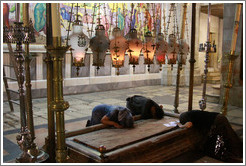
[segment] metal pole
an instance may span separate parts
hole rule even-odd
[[[47,51],[45,60],[47,68],[47,79],[46,77],[47,83],[47,97],[48,125],[48,137],[46,137],[45,142],[45,150],[49,155],[49,162],[55,162],[55,144],[56,146],[55,139],[55,126],[54,113],[50,106],[50,105],[53,100],[53,61],[52,61],[50,53]],[[46,27],[47,31],[46,44],[47,47],[51,47],[53,42],[52,35],[52,30],[51,11],[51,5],[52,4],[48,3],[46,5]]]
[[[233,67],[234,66],[234,62],[237,57],[235,54],[235,51],[237,38],[239,26],[239,22],[240,18],[241,10],[242,5],[241,4],[237,4],[236,12],[235,15],[235,19],[233,32],[232,36],[231,47],[230,54],[226,56],[229,60],[229,66],[227,76],[227,83],[224,84],[225,92],[224,91],[223,104],[221,113],[224,115],[228,114],[227,113],[227,108],[229,96],[229,91],[232,86],[231,80]]]
[[[176,84],[175,98],[174,103],[174,108],[173,112],[175,113],[179,113],[178,109],[177,108],[179,104],[179,92],[180,76],[180,71],[182,67],[182,57],[183,53],[181,51],[178,56],[179,56],[178,61],[177,71]],[[187,3],[184,3],[183,8],[183,16],[182,21],[181,34],[181,38],[179,39],[183,40],[184,39],[185,25],[186,16],[187,10]]]
[[[194,63],[197,61],[194,59],[195,51],[195,32],[196,28],[195,30],[196,20],[196,3],[192,3],[192,19],[191,36],[191,53],[189,63],[190,61],[190,71],[189,88],[189,94],[188,107],[188,111],[192,110],[193,95],[193,91],[194,75]]]
[[[211,3],[209,3],[208,8],[208,13],[207,30],[207,36],[206,49],[205,62],[204,60],[205,64],[204,71],[203,85],[203,89],[202,98],[199,102],[200,109],[203,111],[205,110],[206,106],[206,88],[207,78],[208,68],[207,70],[208,66],[209,58],[209,54],[211,46],[210,41],[210,21],[211,7]]]

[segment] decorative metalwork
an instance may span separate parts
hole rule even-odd
[[[29,53],[28,44],[35,41],[34,33],[31,20],[29,25],[23,27],[23,22],[14,22],[14,27],[9,27],[11,28],[4,27],[4,41],[10,43],[16,43],[15,57],[18,65],[17,67],[18,75],[17,73],[18,79],[19,88],[20,108],[20,117],[21,127],[20,132],[16,137],[18,145],[19,145],[21,150],[23,151],[21,155],[15,160],[18,162],[42,162],[48,158],[48,155],[42,151],[39,150],[37,146],[34,142],[35,137],[34,134],[33,118],[32,109],[31,98],[30,69],[30,58]],[[27,100],[25,102],[24,87],[24,68],[23,64],[26,59],[26,69],[27,75],[26,80],[27,94]],[[22,45],[24,42],[27,46],[26,47],[25,57],[24,59]],[[27,118],[26,116],[26,108],[25,103],[27,102]],[[28,128],[27,126],[26,117],[28,120]]]
[[[90,40],[90,47],[93,53],[93,66],[97,66],[97,73],[100,68],[100,66],[104,66],[105,56],[106,56],[106,52],[109,48],[109,44],[110,44],[109,40],[105,35],[105,29],[103,25],[101,25],[100,10],[100,3],[98,6],[98,24],[96,28],[95,27],[96,32],[95,36]]]
[[[127,41],[122,34],[122,33],[119,27],[117,27],[118,23],[118,3],[116,6],[116,26],[113,30],[113,37],[114,37],[110,42],[110,49],[112,62],[112,66],[116,68],[117,70],[117,75],[119,75],[119,68],[123,66],[124,65],[125,53],[126,49],[128,48]]]
[[[78,2],[77,5],[75,7],[77,8],[76,15],[76,19],[73,24],[73,33],[69,36],[70,38],[68,44],[73,48],[71,49],[70,49],[72,57],[73,57],[73,66],[75,66],[77,71],[76,74],[78,77],[79,73],[80,67],[84,66],[84,61],[85,55],[89,45],[89,39],[83,32],[83,28],[82,21],[79,20],[78,17],[79,19],[78,11],[79,7]],[[71,23],[70,21],[69,24]],[[74,50],[73,52],[71,51]]]
[[[151,32],[147,31],[149,32],[146,32],[144,38],[145,36],[145,43],[143,45],[143,49],[142,49],[144,56],[145,59],[144,64],[147,64],[148,70],[149,72],[150,70],[150,64],[151,64],[155,63],[153,61],[154,59],[155,47],[154,43],[152,41],[152,36]]]
[[[186,45],[184,38],[185,28],[185,24],[187,8],[187,4],[186,2],[183,6],[183,16],[182,20],[181,35],[181,40],[179,41],[179,45],[178,64],[177,69],[176,86],[175,97],[174,104],[174,108],[173,112],[178,113],[179,113],[178,109],[179,101],[179,93],[180,75],[180,70],[182,70],[182,64],[185,64],[186,58],[187,53],[188,55],[189,47],[187,43]],[[178,25],[176,25],[177,27],[177,36],[178,34]],[[177,16],[176,18],[176,24],[177,22]],[[175,11],[177,10],[175,9],[174,9]]]
[[[200,109],[202,110],[202,111],[206,109],[206,88],[207,78],[208,68],[207,70],[208,66],[209,58],[209,53],[211,52],[210,35],[210,21],[211,7],[211,3],[209,3],[208,8],[208,13],[207,30],[207,41],[205,45],[206,50],[205,61],[204,60],[205,64],[204,70],[203,85],[203,89],[202,98],[199,102]],[[201,49],[201,44],[200,47]]]

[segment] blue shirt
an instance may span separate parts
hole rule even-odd
[[[90,125],[94,125],[99,124],[101,123],[101,119],[106,115],[109,119],[109,120],[113,121],[117,123],[119,122],[118,120],[118,116],[119,110],[127,109],[124,107],[120,106],[116,106],[104,104],[100,104],[102,105],[97,105],[92,111],[92,113]]]

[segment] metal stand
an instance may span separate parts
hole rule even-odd
[[[179,92],[180,76],[180,70],[182,70],[182,57],[184,54],[184,52],[180,52],[178,56],[179,56],[178,60],[177,69],[176,86],[175,97],[174,104],[174,108],[173,112],[175,113],[179,113],[178,109],[179,101]],[[187,4],[185,3],[183,7],[183,17],[182,22],[181,37],[180,39],[183,40],[184,38],[185,26],[186,14],[187,8]]]
[[[56,129],[57,135],[56,156],[56,161],[61,163],[66,162],[67,156],[67,151],[65,143],[65,128],[64,115],[64,111],[68,109],[69,107],[69,103],[63,99],[63,82],[62,69],[62,65],[66,51],[68,50],[68,47],[57,46],[55,47],[51,46],[47,48],[50,53],[52,57],[53,65],[53,88],[54,96],[53,100],[50,105],[51,109],[55,112],[56,116]]]
[[[204,60],[205,64],[204,70],[203,85],[203,89],[202,98],[199,102],[200,109],[203,111],[205,110],[206,106],[206,86],[207,80],[208,66],[209,58],[208,60],[209,56],[209,53],[211,48],[210,39],[210,19],[211,7],[211,3],[209,3],[208,8],[208,15],[207,32],[207,41],[205,45],[206,46],[206,50],[205,61]]]
[[[229,55],[227,55],[227,57],[229,60],[229,67],[227,75],[227,83],[224,84],[225,91],[224,94],[223,100],[223,104],[221,112],[223,115],[227,115],[227,108],[229,97],[229,91],[232,86],[231,80],[233,67],[234,66],[234,62],[237,57],[235,54],[235,50],[237,38],[239,24],[241,9],[242,5],[241,4],[237,4],[236,12],[235,17],[234,28],[232,38],[231,47],[231,51]]]

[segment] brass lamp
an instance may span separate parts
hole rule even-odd
[[[135,29],[131,29],[129,33],[129,38],[127,44],[128,42],[128,50],[127,50],[129,57],[129,64],[132,64],[133,66],[133,70],[135,70],[135,65],[138,65],[139,63],[139,56],[142,49],[142,42],[141,40],[137,38],[137,30]]]
[[[174,34],[170,34],[169,36],[168,45],[167,55],[166,55],[168,60],[168,64],[172,65],[171,66],[171,69],[173,69],[173,64],[176,64],[177,56],[177,55],[179,51],[179,46],[177,42],[176,44],[176,36]]]
[[[75,66],[77,71],[76,74],[78,77],[79,73],[80,67],[84,66],[84,61],[85,55],[89,45],[89,39],[83,32],[83,25],[81,21],[79,19],[78,9],[79,7],[78,2],[76,7],[77,9],[76,15],[76,19],[73,23],[73,29],[72,33],[69,37],[68,44],[71,48],[70,47],[71,54],[73,58],[73,66]],[[69,24],[71,22],[70,20]]]
[[[183,55],[178,57],[181,58],[177,60],[180,62],[181,62],[181,64],[185,65],[186,63],[187,56],[189,52],[189,46],[186,42],[185,39],[180,39],[179,44],[179,50],[180,54],[181,54]]]
[[[143,45],[143,51],[144,57],[145,61],[144,59],[144,64],[147,64],[148,66],[148,71],[150,71],[150,64],[153,64],[155,50],[156,48],[155,49],[155,45],[152,41],[152,35],[150,31],[147,31],[144,36],[145,37],[145,41]]]
[[[83,32],[83,27],[81,23],[79,22],[75,22],[73,25],[73,32],[70,37],[70,39],[68,43],[74,51],[72,52],[73,60],[73,66],[76,66],[77,71],[77,75],[78,77],[80,67],[84,66],[84,60],[87,47],[88,49],[89,43],[89,39]]]
[[[96,26],[95,31],[96,29],[96,33],[95,35],[90,41],[90,46],[89,46],[93,53],[93,66],[97,66],[97,72],[100,68],[100,66],[104,66],[105,57],[106,55],[106,51],[108,50],[109,46],[109,40],[105,35],[105,30],[104,26],[99,24],[99,25]]]
[[[155,54],[157,62],[160,66],[160,71],[162,70],[161,68],[162,64],[165,64],[166,55],[168,48],[168,43],[164,40],[164,36],[163,33],[159,33],[157,36],[156,52],[156,54]]]
[[[116,27],[113,30],[113,37],[114,37],[110,42],[110,48],[112,63],[113,67],[117,68],[117,75],[119,75],[119,68],[123,66],[124,66],[125,53],[128,46],[127,45],[127,40],[121,35],[121,31],[120,28]]]

